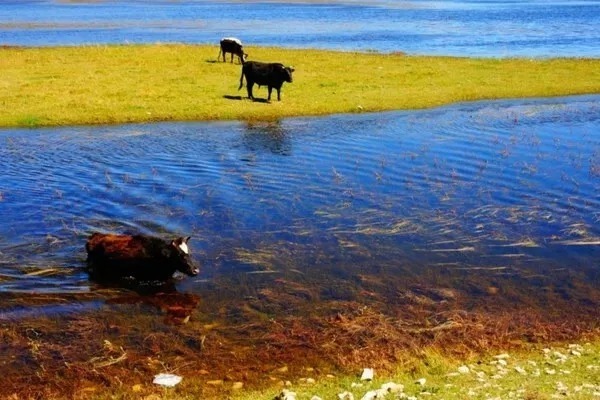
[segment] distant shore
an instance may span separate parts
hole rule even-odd
[[[266,103],[267,89],[254,87],[254,94],[260,101],[248,100],[245,86],[239,90],[241,68],[240,64],[217,61],[218,47],[208,45],[154,44],[150,45],[110,45],[30,48],[5,46],[0,49],[0,81],[1,127],[32,127],[165,121],[256,120],[274,120],[285,117],[416,109],[421,109],[465,101],[508,98],[543,97],[600,93],[600,59],[568,58],[546,59],[503,59],[409,56],[397,53],[393,54],[271,48],[264,47],[248,49],[250,60],[281,63],[295,67],[293,83],[283,83],[282,100],[278,103],[275,92],[271,104]]]

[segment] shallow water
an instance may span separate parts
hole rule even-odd
[[[5,1],[0,4],[0,45],[46,46],[109,43],[149,43],[160,42],[217,43],[222,36],[235,36],[244,40],[248,53],[256,45],[392,52],[400,51],[412,54],[500,57],[553,57],[557,56],[600,57],[600,2],[593,0],[570,1],[556,0],[501,1],[479,0],[435,1],[319,1],[262,2],[199,1],[93,1]]]
[[[491,282],[497,277],[510,280],[526,290],[537,285],[569,284],[564,275],[575,276],[598,288],[600,247],[600,96],[588,96],[542,100],[500,101],[456,105],[433,110],[289,119],[276,123],[185,123],[0,130],[0,293],[91,294],[93,298],[104,297],[101,287],[90,283],[85,268],[84,240],[92,231],[139,232],[163,236],[192,235],[191,245],[195,259],[204,265],[199,278],[179,281],[178,290],[202,295],[211,290],[206,284],[218,276],[276,274],[289,271],[335,278],[375,269],[410,277],[443,272],[456,288],[471,273]]]

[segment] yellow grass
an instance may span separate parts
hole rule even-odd
[[[456,102],[486,99],[557,96],[600,92],[600,59],[486,59],[416,56],[397,54],[360,53],[272,48],[247,48],[251,59],[295,66],[294,83],[284,83],[281,102],[277,102],[275,93],[271,104],[247,100],[245,88],[238,91],[241,65],[216,61],[218,46],[204,45],[154,44],[43,48],[0,48],[0,126],[36,126],[182,120],[271,119],[292,116],[425,108]],[[254,97],[266,98],[268,90],[255,88]]]

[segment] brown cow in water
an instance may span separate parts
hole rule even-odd
[[[234,55],[237,55],[241,64],[243,64],[249,55],[243,51],[243,46],[240,40],[236,38],[232,37],[227,38],[222,38],[220,41],[220,51],[218,56],[218,60],[222,53],[223,62],[226,62],[226,57],[225,53],[231,53],[231,64],[233,61]]]
[[[143,235],[126,235],[94,233],[88,238],[86,245],[87,261],[91,276],[99,280],[113,280],[123,278],[133,278],[139,281],[168,281],[177,270],[189,276],[194,276],[198,274],[199,270],[192,262],[187,244],[190,238],[179,237],[171,241],[167,241],[159,238]]]

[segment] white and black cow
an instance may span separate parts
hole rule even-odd
[[[252,99],[254,98],[252,92],[253,86],[255,83],[261,86],[268,86],[268,100],[270,100],[273,87],[277,90],[278,101],[280,101],[280,92],[283,82],[292,82],[292,72],[295,70],[291,67],[286,67],[280,63],[266,63],[254,61],[248,61],[243,64],[241,73],[239,90],[242,89],[244,76],[246,77],[248,97]]]
[[[233,61],[234,55],[237,55],[241,64],[246,60],[248,55],[243,50],[243,46],[240,40],[236,38],[232,37],[227,37],[220,40],[220,49],[218,59],[220,58],[222,53],[223,62],[226,62],[226,57],[225,53],[231,53],[231,64]]]
[[[179,271],[189,276],[196,276],[199,271],[190,258],[188,243],[190,238],[177,238],[171,241],[167,241],[160,238],[143,235],[128,235],[93,233],[86,241],[87,261],[91,276],[99,280],[118,280],[122,278],[133,278],[140,281],[167,281],[171,278],[175,271]]]

